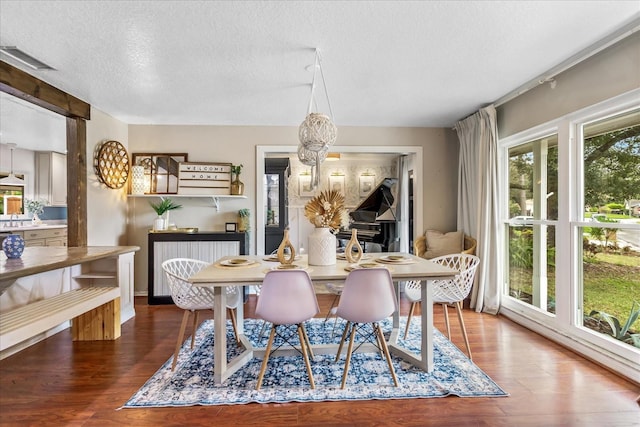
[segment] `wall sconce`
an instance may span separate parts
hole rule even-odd
[[[341,156],[340,153],[328,153],[326,159],[326,161],[336,161],[340,160]]]

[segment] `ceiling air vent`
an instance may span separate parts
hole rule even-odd
[[[28,66],[33,69],[38,70],[54,70],[54,68],[46,64],[31,56],[14,46],[0,46],[0,52]]]

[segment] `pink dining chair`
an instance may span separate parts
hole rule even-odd
[[[202,310],[213,310],[214,304],[214,297],[213,290],[209,288],[193,286],[187,279],[211,264],[200,260],[185,258],[175,258],[167,260],[162,263],[162,268],[167,278],[172,299],[177,306],[184,310],[183,318],[178,336],[172,364],[172,371],[174,371],[184,335],[190,314],[194,313],[191,341],[191,349],[194,348],[196,329],[198,325],[198,313]],[[228,285],[225,289],[227,298],[226,302],[228,313],[231,319],[235,337],[239,345],[235,310],[242,302],[242,297],[238,287]]]
[[[373,333],[368,336],[375,335],[377,347],[382,351],[386,359],[395,387],[398,383],[384,335],[378,323],[393,314],[397,309],[397,301],[391,276],[387,268],[372,268],[370,269],[359,269],[351,271],[347,277],[344,285],[336,312],[337,316],[347,320],[342,336],[335,361],[339,360],[346,337],[350,335],[342,381],[341,388],[345,388],[356,332],[359,325],[372,323]]]
[[[309,359],[313,354],[303,322],[313,318],[319,311],[318,305],[313,284],[307,272],[303,270],[284,270],[282,271],[268,271],[263,281],[260,294],[256,306],[255,313],[257,317],[272,324],[270,335],[257,382],[256,391],[261,388],[277,329],[281,326],[296,325],[297,332],[300,344],[300,351],[303,356],[312,389],[316,388]]]

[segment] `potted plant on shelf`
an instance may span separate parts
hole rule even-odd
[[[157,203],[149,202],[150,205],[154,210],[158,216],[154,221],[153,228],[154,231],[159,231],[168,229],[169,217],[169,211],[181,208],[183,206],[173,202],[170,198],[166,198]],[[165,213],[167,214],[166,218],[162,218]]]
[[[241,164],[239,165],[232,165],[231,170],[232,178],[235,174],[235,179],[231,180],[230,195],[242,195],[244,192],[244,183],[241,181],[239,179],[243,165]]]
[[[238,231],[243,232],[249,231],[250,229],[250,210],[245,208],[246,209],[241,209],[238,211],[239,221],[238,227]]]

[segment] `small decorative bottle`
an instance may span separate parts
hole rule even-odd
[[[355,263],[359,262],[363,254],[363,250],[357,238],[357,229],[353,228],[351,237],[345,248],[345,256],[348,262]]]
[[[288,228],[284,230],[284,234],[283,239],[278,248],[277,253],[277,257],[280,263],[284,265],[292,264],[294,260],[296,255],[294,246],[291,243],[289,239],[289,230]],[[286,248],[289,248],[289,253],[285,254]]]

